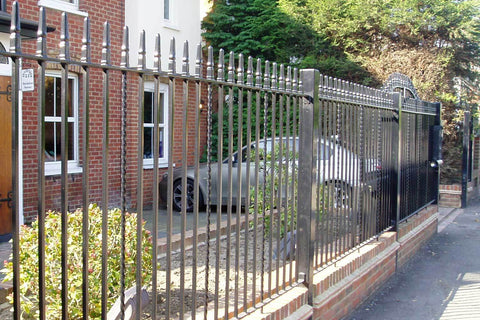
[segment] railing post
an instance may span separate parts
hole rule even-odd
[[[313,303],[313,269],[315,230],[316,221],[315,210],[316,201],[313,196],[317,194],[316,189],[316,165],[317,143],[314,142],[319,139],[318,130],[319,100],[318,91],[320,76],[319,70],[307,69],[301,71],[301,79],[303,83],[304,92],[306,96],[303,101],[300,107],[299,155],[298,190],[298,213],[297,217],[298,229],[297,233],[298,263],[299,281],[303,281],[304,285],[309,289],[308,302],[311,306]]]
[[[434,153],[435,155],[434,161],[436,161],[437,165],[434,185],[435,189],[436,201],[437,205],[439,202],[439,195],[440,173],[440,166],[443,162],[442,155],[442,135],[443,137],[442,130],[443,130],[441,126],[441,103],[435,103],[436,110],[436,114],[434,122],[434,126],[439,128],[440,132],[440,133],[436,139],[438,139],[436,145],[437,151],[436,149]]]
[[[469,161],[469,153],[470,131],[470,126],[471,116],[469,111],[465,111],[464,115],[463,128],[462,151],[462,179],[461,184],[462,188],[461,201],[461,207],[464,208],[467,206],[468,183],[469,169],[470,164]]]
[[[399,226],[401,207],[401,178],[402,156],[402,100],[401,102],[402,97],[400,93],[393,93],[394,109],[398,110],[397,116],[398,116],[397,126],[397,130],[393,132],[393,141],[392,145],[394,157],[393,159],[394,171],[393,178],[394,176],[395,182],[394,180],[395,185],[394,189],[395,193],[393,194],[394,198],[393,201],[394,205],[394,209],[391,215],[395,214],[394,218],[395,222],[395,229],[397,233],[397,239],[398,237]]]

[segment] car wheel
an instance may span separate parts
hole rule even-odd
[[[172,201],[173,207],[175,211],[182,211],[182,194],[183,190],[182,183],[182,179],[179,179],[174,182],[173,189],[173,197]],[[187,179],[187,183],[186,190],[187,188],[186,201],[186,212],[192,212],[194,208],[195,201],[194,196],[194,181],[190,179]],[[199,189],[199,208],[203,208],[203,198],[201,193]]]

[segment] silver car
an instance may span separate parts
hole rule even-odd
[[[329,193],[333,200],[333,206],[349,206],[350,200],[354,193],[365,184],[360,181],[360,158],[352,152],[332,141],[322,139],[318,146],[317,182],[329,186]],[[230,169],[232,182],[232,188],[230,193],[228,184],[229,174],[229,158],[224,159],[219,167],[217,163],[211,163],[211,182],[210,205],[216,205],[220,204],[218,197],[219,168],[221,170],[222,199],[221,204],[226,206],[230,197],[232,205],[236,205],[239,185],[241,188],[241,204],[244,205],[247,194],[247,159],[248,149],[246,145],[242,150],[240,158],[238,151],[232,154],[231,159],[232,165]],[[258,173],[259,186],[263,184],[263,173],[264,161],[255,162],[254,150],[261,155],[268,154],[272,151],[272,138],[259,140],[259,148],[254,141],[250,146],[250,186],[254,184]],[[293,168],[297,167],[298,158],[299,142],[298,138],[283,138],[283,150],[287,147],[291,151],[295,151],[296,157],[290,152],[288,157],[283,156],[282,162],[284,171],[293,172]],[[173,195],[172,204],[175,211],[182,211],[182,176],[184,171],[180,166],[173,170]],[[198,167],[199,187],[199,195],[198,204],[201,209],[206,203],[208,188],[208,164],[202,163]],[[195,167],[187,167],[186,172],[187,180],[186,211],[191,212],[194,207],[194,193]],[[366,181],[365,177],[370,175],[378,169],[377,160],[364,160],[364,166],[365,170],[362,180]],[[159,195],[163,202],[167,203],[168,177],[166,173],[159,185]],[[280,149],[279,138],[275,138],[275,151]],[[241,184],[238,178],[238,165],[241,165]],[[267,161],[267,171],[269,166]]]

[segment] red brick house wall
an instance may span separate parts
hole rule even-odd
[[[24,92],[22,105],[23,135],[23,197],[25,222],[29,222],[37,216],[38,190],[37,145],[38,134],[37,92]],[[91,25],[91,42],[92,62],[100,63],[103,37],[104,21],[110,22],[111,38],[111,60],[113,65],[120,65],[122,37],[124,21],[124,0],[95,1],[91,0],[81,0],[79,6],[80,11],[88,12]],[[103,98],[103,71],[91,68],[89,89],[90,109],[90,135],[89,166],[90,202],[101,203],[102,198],[103,120],[102,110]],[[110,71],[109,146],[108,176],[109,196],[109,207],[118,207],[120,203],[121,101],[121,74],[116,71]],[[138,149],[138,75],[128,74],[127,123],[127,206],[135,208],[136,204]],[[175,104],[173,158],[178,167],[181,163],[182,145],[181,138],[183,125],[182,120],[182,82],[177,80]],[[76,61],[80,60],[84,16],[68,14],[71,59]],[[47,35],[48,56],[58,56],[61,30],[61,11],[46,8],[47,24],[57,29]],[[46,176],[45,187],[46,197],[46,209],[60,210],[61,185],[60,175]],[[74,210],[81,205],[82,193],[82,173],[68,175],[68,190],[69,210]],[[189,83],[189,119],[187,124],[189,141],[188,163],[193,163],[193,150],[195,134],[194,118],[196,105],[195,100],[195,84]],[[39,9],[37,0],[25,0],[20,3],[20,14],[22,18],[38,21]],[[151,206],[153,197],[152,188],[153,179],[152,170],[145,169],[144,174],[144,206]],[[72,66],[69,71],[78,75],[79,91],[79,127],[82,128],[82,97],[83,91],[81,69],[77,66]],[[36,40],[27,40],[22,43],[22,52],[34,54],[36,49]],[[206,112],[201,113],[202,145],[206,142]],[[38,65],[36,61],[24,60],[22,67],[36,69]],[[80,128],[79,137],[80,155],[83,135]],[[7,12],[11,12],[12,1],[7,1]],[[58,69],[59,65],[49,64],[48,69]],[[131,51],[139,45],[130,43]],[[159,173],[160,180],[166,169],[162,169]],[[153,41],[154,35],[148,35],[149,41]],[[136,66],[136,61],[130,61],[132,66]],[[201,88],[205,97],[206,88]]]

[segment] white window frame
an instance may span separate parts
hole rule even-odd
[[[68,165],[68,173],[78,173],[82,172],[82,168],[79,164],[79,125],[78,121],[79,113],[79,80],[77,74],[69,74],[69,79],[73,79],[74,86],[72,91],[74,95],[71,100],[72,102],[73,117],[68,117],[69,122],[73,122],[74,124],[73,132],[74,136],[72,141],[74,141],[74,148],[73,146],[74,154],[74,160],[68,160],[67,167]],[[54,161],[52,162],[45,162],[45,175],[48,176],[57,175],[61,174],[61,161]],[[49,71],[44,75],[47,77],[54,77],[61,80],[61,73],[57,71]],[[45,122],[61,121],[61,116],[45,116]]]
[[[38,6],[41,6],[61,11],[63,11],[74,14],[82,16],[88,16],[88,13],[83,11],[79,11],[79,1],[81,0],[74,0],[72,4],[68,1],[62,0],[39,0],[38,2]]]
[[[179,31],[179,27],[176,21],[175,6],[175,1],[172,0],[163,0],[163,4],[167,1],[168,1],[169,5],[169,13],[168,11],[169,16],[167,20],[167,18],[165,18],[165,5],[164,4],[163,6],[163,15],[164,27],[175,30]]]
[[[159,93],[163,95],[163,118],[164,120],[162,124],[159,124],[159,128],[163,128],[163,157],[159,157],[159,168],[164,168],[168,166],[169,139],[169,127],[168,110],[169,106],[168,95],[169,88],[167,84],[159,83]],[[154,160],[153,158],[143,159],[143,165],[144,169],[153,169],[154,165]],[[147,82],[144,87],[144,91],[154,93],[154,82]],[[153,128],[153,124],[146,125],[144,121],[144,128]]]

